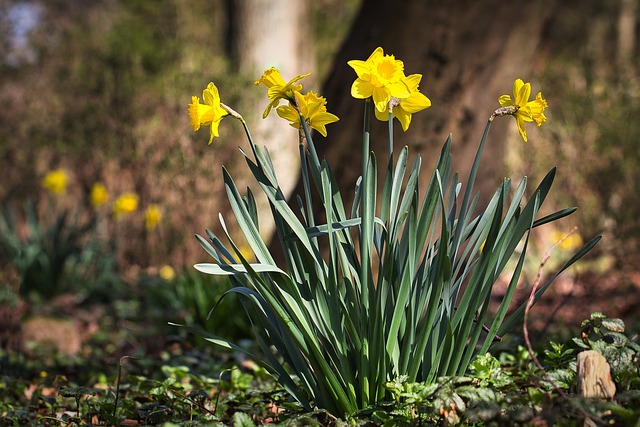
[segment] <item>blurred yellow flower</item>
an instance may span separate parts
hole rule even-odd
[[[513,86],[513,100],[510,95],[501,95],[498,100],[502,107],[514,107],[514,112],[510,113],[516,120],[519,132],[524,141],[527,142],[527,137],[524,122],[534,122],[539,126],[547,120],[544,111],[548,106],[547,102],[543,97],[540,91],[534,100],[530,101],[531,87],[530,83],[525,83],[520,79],[516,79]]]
[[[266,118],[272,109],[278,106],[279,102],[283,99],[291,101],[295,101],[294,93],[302,90],[302,84],[294,84],[298,81],[310,75],[310,73],[298,75],[286,83],[281,76],[279,70],[274,67],[270,68],[265,70],[260,79],[253,83],[257,86],[264,84],[268,89],[268,97],[270,101],[263,114],[263,118]]]
[[[42,181],[42,186],[47,190],[57,196],[65,193],[68,179],[67,175],[65,171],[61,169],[57,169],[50,172],[45,175]]]
[[[238,248],[239,251],[242,257],[246,260],[250,262],[253,259],[254,255],[253,251],[249,245],[247,244],[241,244]],[[238,262],[240,262],[239,259]]]
[[[101,182],[97,182],[92,185],[90,196],[90,201],[93,207],[97,208],[101,206],[107,202],[109,196],[106,188]]]
[[[554,230],[551,235],[551,239],[553,243],[559,242],[559,247],[564,250],[571,251],[580,248],[583,244],[582,238],[578,232],[574,232],[570,234],[560,230]]]
[[[173,268],[171,266],[167,265],[163,265],[160,269],[158,275],[159,273],[159,277],[166,281],[172,281],[175,277],[175,272]]]
[[[133,193],[125,193],[118,197],[115,201],[113,207],[113,213],[116,219],[119,219],[125,214],[131,213],[137,210],[138,206],[138,196]]]
[[[401,99],[409,97],[411,93],[406,81],[403,62],[395,59],[394,55],[385,55],[382,48],[378,46],[366,61],[358,60],[352,60],[348,61],[348,65],[352,67],[358,76],[352,85],[351,93],[354,98],[361,99],[372,97],[377,111],[382,112],[387,111],[389,102],[392,96]]]
[[[327,112],[326,105],[326,99],[311,91],[304,95],[296,91],[295,98],[300,112],[292,105],[281,106],[277,108],[277,114],[281,117],[291,122],[290,125],[296,128],[300,128],[300,114],[302,115],[309,126],[317,131],[321,134],[326,137],[327,133],[325,125],[335,122],[340,119],[336,116]]]
[[[221,106],[220,98],[218,90],[214,83],[210,82],[205,90],[203,90],[203,98],[204,104],[201,104],[198,96],[192,96],[192,103],[188,105],[188,110],[190,118],[190,124],[194,131],[198,131],[202,125],[206,126],[210,126],[210,136],[208,144],[212,143],[213,138],[219,136],[219,125],[223,117],[229,114]]]
[[[418,86],[423,76],[419,74],[412,74],[404,79],[409,90],[410,94],[407,98],[400,99],[398,105],[393,107],[392,113],[400,122],[404,132],[408,129],[412,118],[412,114],[418,112],[431,106],[431,101],[423,94],[418,90]],[[379,111],[376,107],[375,112],[376,118],[382,121],[388,121],[388,108],[383,111]]]
[[[150,204],[147,208],[145,212],[145,226],[148,231],[153,231],[158,225],[162,218],[162,214],[159,207],[155,204]]]

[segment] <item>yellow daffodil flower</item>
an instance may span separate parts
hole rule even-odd
[[[113,212],[114,216],[118,221],[123,215],[131,213],[137,210],[138,206],[138,196],[134,193],[125,193],[118,197],[115,201],[113,207]]]
[[[109,196],[106,187],[101,183],[98,182],[93,184],[90,194],[90,201],[93,207],[97,208],[101,206],[107,202]]]
[[[263,118],[266,118],[272,109],[278,106],[279,102],[283,99],[291,102],[296,100],[294,94],[302,90],[302,84],[296,84],[296,82],[310,75],[310,73],[298,75],[286,83],[281,76],[279,70],[274,67],[270,68],[265,70],[260,79],[253,83],[257,86],[264,84],[268,89],[268,97],[270,102],[263,114]]]
[[[42,186],[47,190],[57,196],[61,195],[65,193],[68,179],[67,175],[65,171],[61,169],[57,169],[50,172],[45,175],[42,181]]]
[[[155,204],[150,204],[147,208],[145,212],[145,228],[149,231],[153,231],[157,226],[161,220],[162,214],[160,208]]]
[[[297,92],[295,94],[295,99],[300,112],[292,105],[281,106],[277,108],[277,114],[281,117],[291,122],[290,125],[296,128],[300,128],[300,114],[302,115],[309,126],[317,131],[322,135],[326,137],[327,133],[325,125],[335,122],[340,119],[333,114],[327,112],[326,105],[326,99],[311,91],[304,95]]]
[[[525,83],[520,78],[514,81],[513,92],[514,99],[509,95],[501,95],[498,100],[502,107],[514,107],[513,112],[509,112],[516,120],[519,132],[525,142],[527,142],[527,137],[524,122],[535,122],[539,126],[547,120],[543,112],[548,106],[547,102],[543,97],[540,91],[534,100],[530,101],[531,87],[530,83]]]
[[[213,138],[219,136],[219,125],[223,117],[229,114],[221,107],[220,98],[218,90],[214,83],[210,82],[205,90],[203,90],[203,98],[204,104],[200,104],[200,99],[196,96],[192,96],[192,103],[188,105],[188,110],[190,118],[190,124],[194,131],[198,131],[202,125],[206,126],[210,126],[210,136],[208,144],[212,143]]]
[[[358,60],[354,60],[348,61],[348,65],[352,67],[358,76],[352,85],[351,93],[354,98],[361,99],[372,97],[377,111],[382,112],[387,111],[388,105],[392,97],[403,99],[409,97],[411,93],[408,87],[405,79],[403,62],[395,59],[394,55],[385,55],[382,48],[378,47],[370,56],[366,61]]]
[[[253,259],[254,255],[253,251],[249,245],[247,244],[240,244],[238,248],[240,254],[245,260],[250,261]],[[237,262],[240,263],[240,259],[237,259]]]
[[[411,122],[412,114],[418,112],[431,106],[431,101],[417,89],[423,75],[417,74],[413,74],[405,78],[405,82],[409,90],[410,94],[407,98],[400,99],[398,105],[394,106],[392,110],[393,116],[397,118],[401,124],[403,131],[407,130]],[[375,108],[375,114],[378,119],[382,121],[388,121],[388,108],[382,112]]]

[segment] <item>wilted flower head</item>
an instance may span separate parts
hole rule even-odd
[[[326,103],[326,99],[311,91],[304,95],[297,92],[295,94],[295,100],[300,112],[292,105],[281,106],[277,108],[277,114],[281,117],[291,122],[290,125],[296,128],[300,128],[300,113],[309,126],[317,131],[321,134],[326,137],[327,133],[325,125],[335,122],[340,119],[333,114],[327,112]]]
[[[404,64],[401,60],[396,60],[393,55],[385,55],[382,48],[378,46],[366,61],[358,60],[351,60],[347,62],[355,71],[358,77],[352,85],[351,93],[354,98],[361,99],[372,97],[377,111],[382,112],[387,111],[388,105],[392,96],[401,99],[410,97],[410,91],[405,79],[404,68]]]
[[[530,83],[525,83],[520,79],[516,79],[513,86],[513,99],[507,94],[500,96],[498,100],[500,104],[503,108],[507,108],[506,113],[500,115],[508,114],[513,116],[516,120],[519,132],[524,141],[528,141],[524,124],[526,122],[535,122],[539,126],[546,121],[546,117],[543,112],[548,106],[547,102],[543,97],[540,91],[534,100],[530,101],[531,87]]]
[[[92,185],[90,196],[90,201],[93,207],[97,208],[101,206],[107,202],[109,196],[106,188],[101,182],[97,182]]]
[[[295,83],[298,81],[310,75],[310,73],[298,75],[286,83],[281,76],[279,70],[274,67],[272,67],[265,70],[261,78],[253,83],[257,86],[263,83],[268,89],[268,97],[270,102],[262,115],[265,119],[273,108],[277,107],[281,99],[291,101],[295,101],[295,93],[302,91],[302,85]]]
[[[145,211],[145,228],[149,231],[153,231],[158,225],[162,218],[162,214],[159,206],[155,204],[150,204]]]
[[[222,108],[218,90],[214,83],[210,82],[205,90],[203,90],[203,99],[204,103],[202,104],[197,96],[192,96],[192,103],[188,105],[188,110],[190,118],[190,124],[196,132],[203,125],[210,125],[210,137],[208,143],[211,144],[214,137],[219,137],[219,125],[223,117],[229,114]]]
[[[67,175],[65,171],[61,169],[57,169],[50,172],[45,175],[42,181],[42,186],[47,190],[57,196],[65,193],[68,179]]]
[[[138,196],[134,193],[124,193],[115,200],[113,207],[113,212],[114,216],[118,221],[123,215],[131,213],[137,210],[138,204]]]

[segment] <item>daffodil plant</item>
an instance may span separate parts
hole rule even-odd
[[[547,104],[540,94],[530,102],[530,84],[517,80],[514,85],[514,100],[506,95],[499,98],[500,106],[489,118],[470,173],[464,185],[457,173],[452,172],[451,137],[444,144],[426,190],[418,189],[421,160],[408,165],[409,149],[404,146],[395,159],[392,120],[396,117],[406,131],[414,114],[431,106],[431,101],[418,90],[421,74],[405,75],[403,62],[377,48],[367,60],[348,61],[358,75],[350,91],[355,98],[364,100],[363,161],[353,200],[344,200],[328,162],[319,159],[313,141],[312,128],[325,136],[327,125],[339,119],[326,109],[326,100],[314,92],[302,93],[301,74],[287,83],[273,67],[255,83],[267,85],[269,102],[264,117],[273,109],[300,131],[299,151],[304,192],[288,202],[280,187],[268,150],[255,144],[241,115],[221,102],[212,82],[204,92],[205,108],[195,96],[189,110],[193,129],[210,124],[212,137],[217,136],[220,119],[231,116],[243,122],[251,152],[242,151],[251,172],[269,202],[285,262],[278,266],[260,234],[256,201],[251,191],[242,195],[226,169],[222,173],[230,207],[252,253],[250,258],[232,238],[221,215],[224,239],[207,230],[206,237],[197,238],[215,262],[198,264],[194,267],[203,273],[229,276],[233,286],[219,300],[232,293],[241,295],[264,357],[253,356],[306,408],[322,408],[337,416],[348,416],[389,398],[386,382],[402,377],[411,382],[431,382],[442,376],[465,374],[474,358],[488,349],[523,318],[524,306],[507,315],[521,273],[532,229],[571,214],[576,208],[565,209],[539,219],[538,214],[554,180],[555,170],[550,171],[525,201],[526,177],[515,186],[506,178],[499,186],[484,209],[476,212],[478,197],[472,190],[492,121],[499,116],[513,115],[525,141],[524,122],[544,123]],[[369,151],[369,123],[372,116],[389,122],[386,176],[378,183],[378,154]],[[506,274],[509,285],[496,312],[488,310],[495,282]],[[241,347],[212,333],[187,326],[218,346],[245,352]],[[597,243],[598,237],[582,246],[560,271],[574,263]],[[548,288],[555,276],[537,290],[536,299]],[[314,215],[322,209],[322,224]]]

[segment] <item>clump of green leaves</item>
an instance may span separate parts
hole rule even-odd
[[[74,292],[86,294],[93,290],[98,294],[112,292],[111,284],[118,280],[115,273],[115,257],[109,252],[106,244],[95,237],[96,217],[83,221],[77,211],[61,211],[54,215],[51,211],[45,215],[38,211],[37,205],[29,200],[20,211],[11,205],[0,206],[0,256],[5,257],[19,275],[19,293],[22,298],[35,302],[48,301],[65,292]]]
[[[424,193],[418,187],[421,159],[408,166],[409,150],[405,146],[396,157],[393,140],[393,117],[389,115],[389,144],[381,187],[378,182],[378,157],[369,150],[370,99],[365,108],[362,173],[355,185],[354,200],[344,200],[328,162],[319,160],[306,120],[301,116],[300,161],[304,193],[297,197],[297,209],[285,199],[267,149],[254,143],[243,119],[252,155],[243,151],[248,167],[269,202],[286,265],[279,267],[260,233],[256,200],[251,190],[242,196],[228,172],[223,171],[226,192],[235,218],[257,262],[250,262],[228,232],[224,219],[220,217],[228,244],[211,232],[197,238],[216,263],[195,265],[200,272],[231,277],[232,288],[225,293],[241,295],[265,359],[259,358],[218,335],[190,328],[208,340],[223,347],[248,353],[266,368],[304,408],[323,408],[336,416],[348,416],[389,398],[388,380],[403,377],[409,382],[435,383],[440,377],[465,376],[472,361],[523,319],[524,305],[507,316],[524,263],[531,229],[574,213],[575,208],[567,208],[541,218],[538,214],[555,178],[555,168],[549,172],[525,202],[526,178],[513,188],[510,179],[502,181],[485,209],[475,212],[480,195],[474,194],[474,183],[492,120],[487,123],[464,192],[458,174],[452,171],[451,137],[445,142]],[[495,283],[505,274],[510,261],[516,265],[508,274],[508,288],[496,313],[490,313],[488,308]],[[586,244],[560,269],[561,273],[584,255],[599,241],[599,236]],[[551,284],[557,275],[538,288],[536,301]],[[316,203],[323,207],[323,219],[314,217]]]
[[[512,383],[512,380],[508,374],[501,369],[500,362],[490,354],[479,355],[469,366],[469,372],[479,386],[486,386],[503,387]]]
[[[24,210],[26,236],[21,235],[17,213],[10,205],[3,208],[0,212],[0,253],[8,257],[20,276],[20,293],[24,296],[30,295],[48,299],[60,293],[64,285],[64,273],[69,263],[80,258],[81,250],[81,240],[91,228],[90,224],[71,226],[76,223],[67,212],[60,213],[52,223],[47,226],[38,215],[34,203],[25,203]]]

